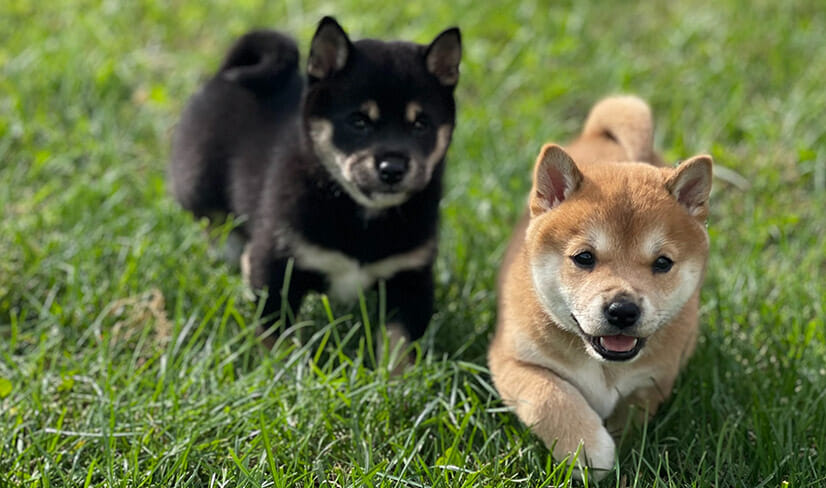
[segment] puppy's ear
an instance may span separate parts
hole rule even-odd
[[[340,70],[346,65],[352,45],[347,35],[334,18],[327,16],[321,20],[311,43],[307,67],[307,74],[312,79],[323,79],[328,77]]]
[[[555,207],[561,203],[579,188],[583,178],[581,173],[571,157],[559,146],[555,144],[545,144],[541,150],[536,162],[534,173],[533,189],[530,200],[531,217],[535,217]]]
[[[444,31],[437,36],[426,49],[425,57],[427,70],[436,77],[442,85],[452,87],[457,84],[459,76],[459,65],[461,58],[461,37],[460,30],[454,27]]]
[[[689,214],[703,220],[707,217],[708,209],[708,202],[712,181],[712,157],[705,155],[699,155],[682,162],[669,177],[666,182],[666,188],[676,199],[682,205],[688,210]]]

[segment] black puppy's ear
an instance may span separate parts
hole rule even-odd
[[[351,43],[347,35],[334,18],[325,15],[320,22],[311,43],[307,67],[307,74],[311,77],[317,79],[323,79],[342,69],[347,63],[351,47]]]
[[[459,65],[461,58],[461,37],[460,30],[454,27],[446,30],[439,34],[431,43],[427,48],[425,55],[427,70],[436,77],[443,86],[456,86],[459,76]]]

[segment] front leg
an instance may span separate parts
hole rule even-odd
[[[399,272],[386,281],[386,308],[388,316],[388,324],[396,324],[401,327],[407,339],[411,341],[419,339],[424,333],[433,313],[434,290],[431,266]]]
[[[258,330],[264,344],[271,348],[279,334],[293,323],[304,296],[311,290],[318,289],[323,285],[323,278],[316,273],[302,270],[296,266],[290,256],[277,253],[268,246],[257,247],[253,241],[242,258],[242,271],[249,285],[255,293],[257,303],[263,300],[261,323]]]
[[[379,349],[379,358],[402,348],[405,343],[409,343],[420,338],[424,333],[433,313],[434,290],[431,266],[418,269],[399,272],[385,282],[386,298],[387,323],[386,327],[388,343],[387,350]],[[409,361],[402,361],[393,368],[393,372],[398,373]]]
[[[582,465],[589,466],[590,478],[599,480],[605,477],[614,464],[615,442],[605,427],[601,418],[591,407],[577,388],[547,369],[509,358],[491,360],[490,367],[495,385],[506,404],[512,407],[519,419],[539,437],[552,452],[554,459],[559,461],[577,451],[581,443],[584,451],[580,453],[574,473],[577,479],[582,479]]]

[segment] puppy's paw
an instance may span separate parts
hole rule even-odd
[[[573,454],[579,452],[573,477],[582,481],[585,467],[588,467],[588,478],[598,480],[604,478],[613,467],[616,447],[613,439],[604,425],[603,420],[589,404],[580,391],[572,384],[544,368],[517,361],[500,361],[492,355],[491,370],[496,386],[507,403],[513,407],[518,417],[552,450],[553,457],[558,463],[564,459],[573,459]]]
[[[409,349],[411,341],[405,329],[401,324],[395,323],[389,323],[386,329],[386,336],[379,335],[377,345],[377,361],[379,365],[386,365],[390,372],[391,376],[399,376],[409,367],[413,365],[414,361],[414,354]]]
[[[255,300],[255,294],[251,282],[251,272],[250,249],[249,243],[247,244],[244,249],[239,259],[240,268],[243,282],[245,286],[243,295],[246,300],[251,301]]]
[[[574,453],[579,452],[576,461],[577,468],[574,472],[575,478],[581,481],[584,467],[588,466],[588,478],[598,480],[604,478],[613,467],[616,448],[615,442],[597,413],[588,406],[583,400],[582,404],[573,400],[566,410],[567,415],[555,424],[546,425],[546,432],[539,432],[548,445],[553,447],[554,458],[558,460],[567,457],[572,460]],[[573,395],[569,400],[580,399]]]
[[[574,470],[573,475],[575,479],[582,481],[583,477],[583,466],[588,466],[588,479],[599,481],[605,478],[613,468],[616,448],[614,440],[605,427],[601,427],[595,433],[591,440],[583,442],[583,447],[584,455],[581,453],[577,461],[578,466]]]

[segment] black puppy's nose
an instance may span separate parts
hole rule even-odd
[[[404,156],[396,154],[386,154],[377,158],[377,167],[380,180],[387,184],[394,184],[400,182],[403,178],[408,169],[408,158]]]
[[[634,325],[640,317],[641,312],[638,306],[634,303],[625,299],[621,299],[609,303],[604,309],[604,315],[610,324],[620,328],[628,327]]]

